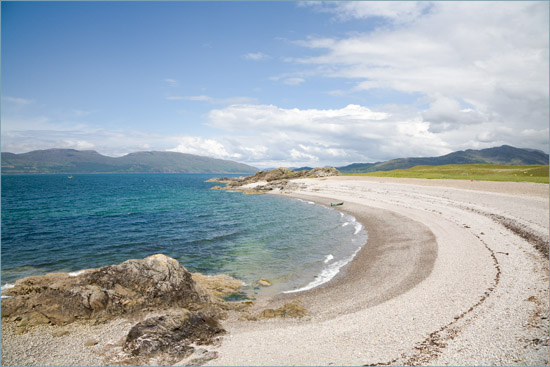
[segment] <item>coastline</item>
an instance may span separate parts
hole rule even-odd
[[[420,223],[388,211],[351,203],[333,209],[353,216],[368,232],[367,242],[363,244],[352,260],[341,268],[337,275],[329,281],[311,289],[298,292],[280,294],[266,300],[266,307],[277,307],[285,303],[298,300],[317,317],[329,318],[349,313],[368,307],[372,307],[407,291],[422,281],[431,273],[437,254],[437,244],[431,231]],[[337,199],[325,197],[321,198],[309,195],[292,193],[283,196],[309,201],[329,207]],[[358,288],[367,295],[360,303],[347,303],[339,302],[336,307],[326,308],[323,299],[334,299],[347,300],[352,299]],[[398,228],[407,232],[400,236],[391,236]]]
[[[522,226],[523,230],[548,241],[548,196],[541,195],[549,186],[516,185],[522,194],[512,193],[499,182],[484,186],[483,190],[468,190],[449,182],[434,187],[433,182],[418,183],[342,177],[330,178],[293,180],[299,185],[278,194],[327,205],[332,201],[345,202],[336,209],[353,215],[368,231],[367,243],[357,254],[331,281],[308,291],[259,298],[252,307],[257,311],[296,302],[308,311],[305,317],[244,320],[236,311],[222,324],[228,332],[220,344],[206,347],[219,357],[209,360],[206,365],[506,365],[548,365],[548,260],[529,241],[506,227],[499,219],[504,218]],[[19,336],[12,327],[2,322],[2,355],[4,363],[26,365],[103,365],[116,354],[116,349],[132,324],[122,319],[105,324],[68,327],[69,335],[57,335],[55,327],[43,326]],[[93,335],[99,343],[91,346],[84,345]],[[190,361],[184,360],[175,365],[185,365]]]
[[[293,180],[300,188],[281,194],[326,205],[333,201],[344,201],[344,206],[337,208],[351,214],[366,227],[369,237],[367,243],[352,261],[332,281],[311,290],[260,301],[257,307],[276,307],[296,300],[308,310],[308,316],[301,319],[281,319],[250,322],[234,319],[226,323],[229,334],[218,349],[219,357],[207,365],[373,365],[380,364],[403,365],[509,365],[518,364],[537,365],[548,364],[548,260],[528,241],[509,230],[492,216],[496,214],[523,225],[526,231],[544,237],[548,230],[548,185],[529,185],[492,182],[465,188],[470,183],[446,181],[441,185],[431,180],[413,181],[386,180],[377,178],[330,177],[330,178]]]

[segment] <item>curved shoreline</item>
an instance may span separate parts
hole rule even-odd
[[[308,315],[302,318],[263,319],[256,321],[240,320],[238,311],[223,324],[228,333],[220,345],[206,347],[209,352],[218,353],[218,358],[210,360],[207,365],[528,365],[548,365],[548,346],[549,278],[548,260],[528,237],[518,233],[517,228],[548,244],[549,197],[542,195],[548,186],[514,185],[522,194],[511,194],[503,184],[484,185],[483,190],[469,190],[447,181],[443,186],[392,181],[332,177],[327,179],[298,179],[294,192],[282,194],[327,205],[332,201],[345,202],[338,210],[351,213],[370,232],[367,243],[350,263],[331,281],[311,290],[259,299],[255,306],[257,311],[297,301],[307,309]],[[102,365],[115,362],[107,358],[132,326],[127,320],[122,319],[103,325],[70,325],[70,335],[58,336],[53,326],[38,327],[32,332],[18,336],[8,323],[2,323],[2,341],[10,340],[2,350],[3,361],[23,365]],[[100,339],[99,344],[90,347],[84,344],[92,336]]]
[[[333,317],[380,304],[409,290],[426,278],[432,271],[437,254],[437,243],[433,234],[429,229],[420,223],[390,211],[365,206],[347,202],[345,205],[334,209],[353,216],[368,231],[368,239],[351,261],[343,267],[335,277],[328,282],[311,289],[300,292],[279,294],[268,301],[269,307],[276,307],[280,304],[298,299],[316,316]],[[330,309],[322,310],[323,300],[328,298],[351,299],[357,288],[361,289],[367,295],[358,303],[339,303]],[[290,194],[286,196],[309,201],[329,207],[337,199],[328,197],[321,198],[302,194]],[[393,234],[398,230],[406,231],[399,236]]]
[[[306,292],[282,295],[266,301],[263,306],[275,307],[298,299],[311,314],[302,320],[282,319],[252,322],[234,321],[227,323],[229,334],[218,349],[219,357],[208,365],[369,365],[384,364],[407,365],[473,365],[548,364],[548,261],[528,242],[482,212],[499,214],[513,221],[519,221],[531,232],[548,230],[548,197],[540,194],[549,186],[513,185],[517,189],[523,188],[521,195],[510,193],[509,184],[491,183],[472,191],[448,181],[439,186],[433,182],[406,182],[333,177],[326,179],[306,179],[294,181],[300,187],[288,195],[326,205],[335,200],[346,202],[339,210],[348,210],[369,230],[368,242],[351,262],[330,282]]]

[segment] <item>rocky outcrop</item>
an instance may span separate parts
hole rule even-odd
[[[285,167],[282,167],[271,170],[258,172],[252,176],[231,178],[225,177],[217,179],[211,179],[206,182],[226,183],[226,187],[215,186],[211,189],[225,189],[229,191],[240,192],[247,194],[255,194],[262,193],[274,190],[278,190],[282,191],[286,189],[290,189],[294,185],[297,185],[289,180],[303,178],[313,178],[326,177],[340,175],[339,171],[332,167],[315,168],[311,170],[293,171]]]
[[[128,354],[128,358],[122,363],[137,365],[146,363],[153,357],[157,365],[171,365],[193,354],[195,349],[192,345],[200,345],[209,344],[225,332],[216,319],[199,312],[193,312],[186,310],[182,310],[159,316],[151,317],[133,326],[127,336],[122,350]]]
[[[71,276],[65,273],[53,273],[42,276],[33,276],[17,281],[13,287],[2,294],[9,297],[2,300],[2,316],[25,323],[29,326],[45,323],[56,324],[66,324],[78,320],[91,319],[95,320],[108,319],[117,316],[175,307],[193,310],[213,308],[212,300],[205,290],[194,282],[190,273],[174,259],[163,255],[155,255],[139,260],[128,260],[121,264],[86,270],[78,276]]]
[[[23,333],[34,326],[45,324],[55,325],[51,337],[60,337],[68,333],[65,326],[56,328],[57,325],[65,325],[76,321],[98,323],[121,317],[137,323],[130,330],[112,362],[117,364],[136,365],[171,365],[187,357],[192,365],[200,364],[216,357],[216,353],[202,348],[195,350],[195,346],[214,343],[225,331],[218,322],[226,316],[224,310],[231,309],[228,303],[223,301],[223,297],[240,291],[243,283],[226,275],[208,276],[190,273],[173,258],[159,254],[142,259],[129,260],[117,265],[85,270],[75,277],[65,273],[54,273],[22,279],[16,282],[14,287],[4,292],[1,306],[3,322],[13,322],[18,333]],[[101,342],[93,336],[83,344],[92,347]]]

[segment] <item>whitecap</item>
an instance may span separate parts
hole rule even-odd
[[[329,262],[334,259],[334,256],[332,254],[328,254],[330,255],[327,255],[324,261],[325,264]]]

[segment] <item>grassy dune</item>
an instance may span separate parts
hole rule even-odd
[[[471,180],[494,181],[529,182],[542,183],[549,183],[549,165],[533,165],[519,166],[503,165],[481,164],[469,164],[463,165],[451,164],[453,165],[431,166],[417,166],[407,169],[400,169],[389,171],[380,171],[365,173],[356,173],[347,175],[355,176],[392,177],[411,178],[442,179],[452,179]]]

